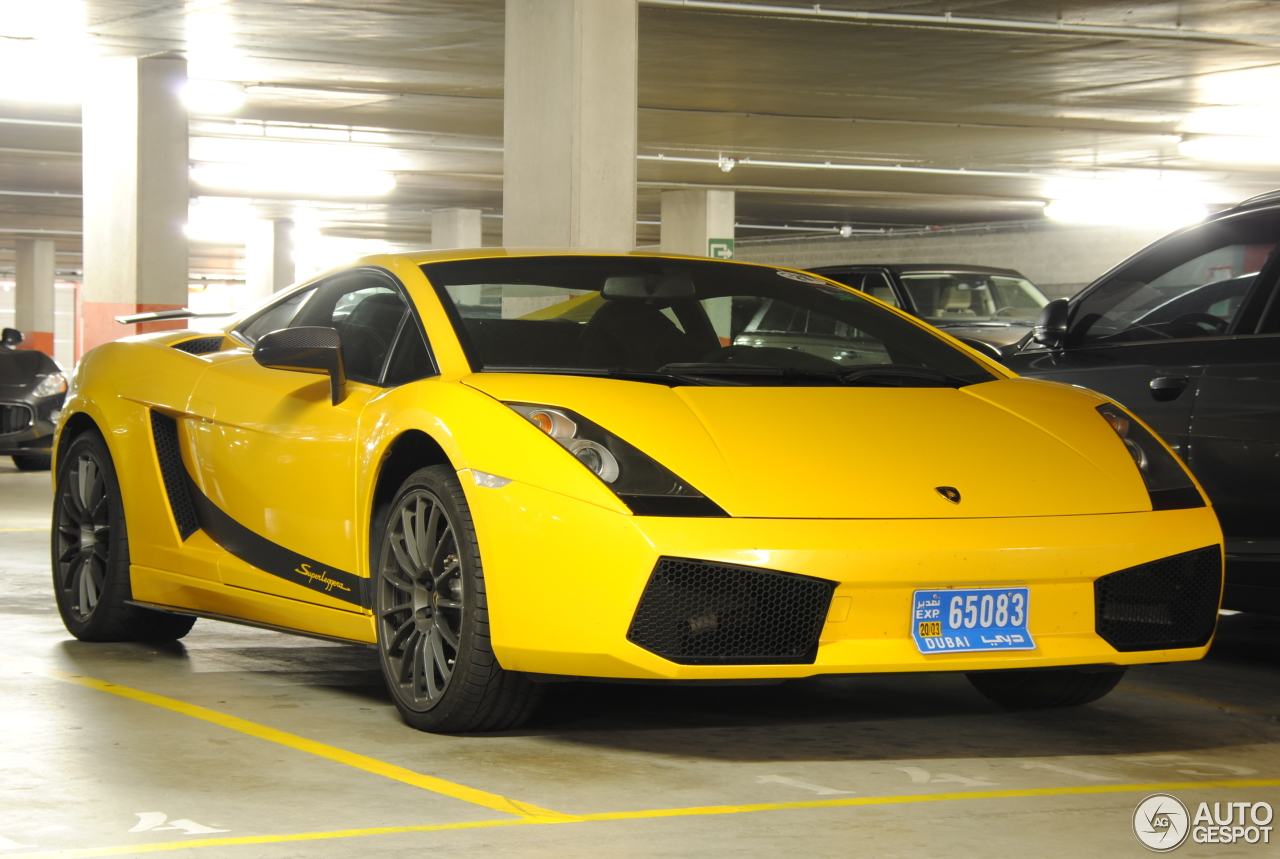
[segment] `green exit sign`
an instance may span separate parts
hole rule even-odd
[[[708,256],[715,259],[722,259],[729,260],[734,258],[734,239],[730,238],[712,238],[708,240]]]

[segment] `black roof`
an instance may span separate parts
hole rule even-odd
[[[1026,279],[1020,272],[1010,269],[967,264],[923,263],[902,264],[898,263],[860,263],[814,267],[807,270],[817,273],[826,273],[845,272],[873,268],[887,269],[895,273],[948,273],[993,274]]]

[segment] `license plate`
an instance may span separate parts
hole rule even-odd
[[[918,590],[913,595],[912,634],[920,653],[948,653],[1002,650],[1034,650],[1035,643],[1028,631],[1029,589],[1025,587]]]

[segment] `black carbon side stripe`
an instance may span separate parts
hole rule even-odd
[[[235,520],[208,498],[188,476],[188,483],[202,527],[214,541],[234,556],[269,574],[361,607],[367,607],[367,580],[354,574],[337,569],[292,551],[257,534]]]
[[[188,490],[187,473],[181,457],[176,420],[153,409],[150,413],[154,444],[168,501],[182,540],[186,540],[201,527]]]

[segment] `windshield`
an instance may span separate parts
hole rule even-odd
[[[809,275],[735,263],[622,256],[569,256],[484,259],[427,264],[422,267],[445,305],[473,369],[619,376],[667,384],[775,385],[869,384],[909,386],[957,385],[989,381],[995,377],[967,355],[926,330],[853,292]]]
[[[1032,324],[1049,300],[1030,282],[1020,277],[971,273],[913,273],[901,275],[901,279],[920,316],[939,324],[983,322],[1018,322]]]

